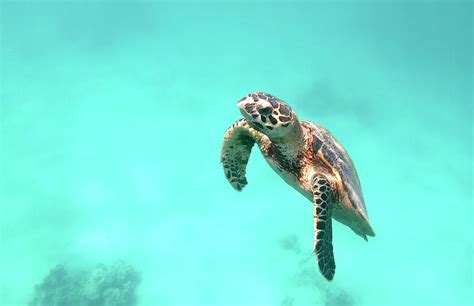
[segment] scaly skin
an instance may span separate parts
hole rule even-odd
[[[234,188],[239,191],[247,184],[246,167],[253,146],[256,142],[260,150],[271,167],[290,185],[314,203],[315,221],[315,242],[314,247],[321,272],[328,280],[332,279],[335,270],[334,257],[332,253],[332,237],[331,216],[349,227],[357,234],[364,238],[375,235],[369,224],[358,176],[352,161],[340,143],[322,126],[306,121],[300,121],[289,105],[274,96],[261,92],[255,92],[241,99],[238,104],[244,118],[237,121],[225,133],[221,157],[226,177]],[[324,185],[326,190],[320,191]],[[325,205],[324,210],[321,205]]]

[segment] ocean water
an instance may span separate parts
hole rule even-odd
[[[471,2],[432,1],[259,2],[47,1],[5,1],[1,2],[0,157],[0,305],[28,305],[35,293],[35,288],[56,264],[78,267],[124,260],[142,274],[136,291],[137,305],[279,305],[283,306],[316,305],[473,305],[473,214],[472,203],[473,7]],[[235,101],[255,89],[269,92],[289,103],[301,119],[317,122],[328,128],[348,150],[358,170],[371,223],[377,235],[366,243],[341,223],[333,222],[336,275],[332,282],[323,281],[311,252],[313,235],[312,204],[284,183],[268,166],[255,147],[247,171],[248,185],[242,193],[235,192],[225,179],[219,160],[224,130],[240,117]]]

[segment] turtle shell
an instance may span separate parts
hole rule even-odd
[[[342,184],[342,191],[339,197],[342,205],[337,208],[340,208],[334,211],[334,218],[335,218],[351,227],[356,233],[364,237],[364,235],[374,236],[375,234],[369,224],[368,216],[366,208],[359,178],[357,172],[351,159],[346,151],[343,147],[327,129],[318,124],[311,122],[303,121],[302,123],[313,132],[313,150],[314,154],[319,155],[319,159],[323,158],[325,163],[330,166],[331,170],[338,173]]]

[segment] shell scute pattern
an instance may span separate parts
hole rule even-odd
[[[322,142],[320,149],[324,157],[328,162],[340,175],[344,189],[349,197],[352,207],[357,210],[361,209],[365,213],[365,204],[363,199],[359,180],[352,161],[345,150],[341,147],[337,141],[326,129],[319,125],[314,123],[308,123],[313,126],[313,133],[314,137]],[[320,145],[317,140],[313,142],[313,148]],[[317,150],[313,151],[317,153]]]
[[[322,148],[323,144],[323,143],[319,137],[316,136],[318,135],[313,134],[313,140],[312,147],[313,151],[315,154]]]
[[[239,121],[226,131],[220,159],[227,179],[236,190],[240,191],[247,184],[246,169],[252,147],[256,143],[261,152],[271,167],[287,183],[313,202],[314,222],[314,250],[320,270],[326,279],[331,280],[335,272],[335,264],[332,243],[332,218],[348,226],[358,235],[367,241],[367,236],[375,236],[369,222],[357,172],[351,159],[345,149],[327,129],[309,121],[300,121],[289,105],[281,100],[267,93],[258,91],[248,94],[236,104],[245,119]]]

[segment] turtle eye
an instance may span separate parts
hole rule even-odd
[[[271,106],[266,106],[268,107],[259,108],[258,111],[262,116],[267,116],[272,113],[273,110]]]

